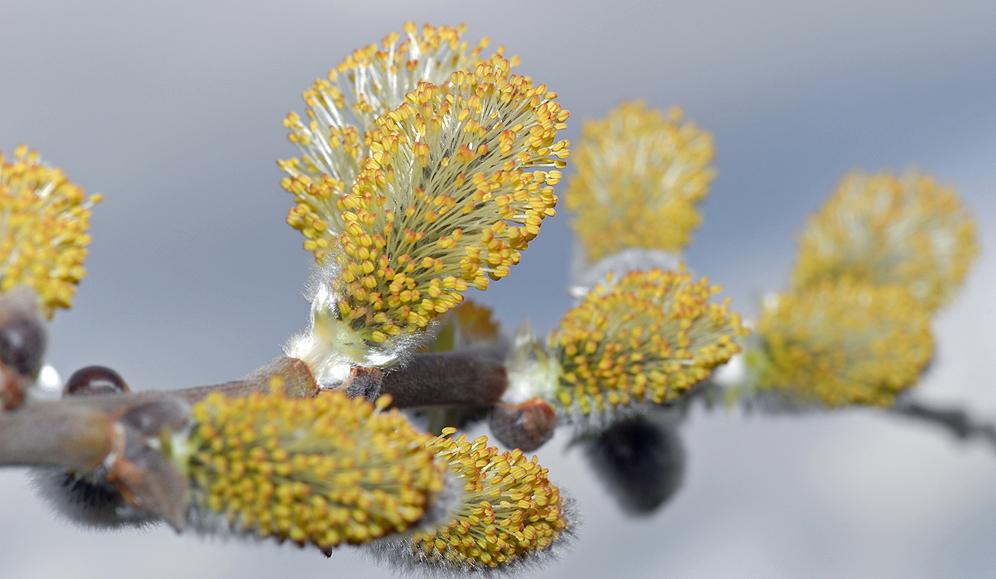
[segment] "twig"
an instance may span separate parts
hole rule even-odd
[[[91,470],[100,465],[112,450],[114,444],[116,413],[102,400],[68,400],[64,401],[30,401],[14,411],[0,412],[0,465],[11,466],[55,466],[74,469]]]
[[[394,406],[400,408],[441,405],[458,406],[492,406],[500,400],[508,385],[507,374],[504,363],[475,352],[417,354],[404,366],[384,374],[379,393],[392,395]]]
[[[923,403],[910,400],[900,400],[888,410],[891,414],[940,427],[946,430],[956,438],[962,441],[979,440],[987,444],[996,452],[996,424],[975,419],[969,415],[967,411],[959,408],[942,408],[932,407]]]
[[[956,407],[936,407],[907,398],[900,397],[892,406],[885,409],[886,413],[913,421],[928,424],[946,431],[960,441],[981,441],[996,451],[996,423],[972,417],[967,410]],[[810,404],[802,403],[787,396],[771,392],[754,392],[747,395],[740,391],[741,396],[735,399],[745,410],[771,414],[801,414],[824,411],[824,408]],[[684,398],[686,404],[702,403],[707,409],[713,408],[716,400],[729,399],[728,390],[708,380],[698,386],[694,391]]]
[[[260,368],[245,379],[214,385],[193,387],[171,391],[149,391],[88,398],[72,398],[55,401],[30,401],[17,410],[0,412],[0,466],[37,466],[44,465],[90,470],[101,464],[114,448],[116,427],[122,423],[148,435],[158,434],[138,410],[162,406],[164,400],[182,400],[188,403],[196,402],[215,391],[230,396],[243,396],[255,392],[268,392],[277,378],[286,395],[294,397],[315,397],[319,389],[307,365],[295,358],[281,357]],[[481,406],[490,406],[499,400],[507,384],[504,366],[501,362],[473,354],[419,354],[403,367],[384,375],[382,393],[392,395],[396,407],[409,407],[435,404]]]
[[[391,395],[394,407],[405,408],[428,406],[491,406],[500,400],[507,386],[507,376],[504,363],[490,356],[490,351],[471,351],[456,353],[422,353],[414,355],[406,364],[385,372],[367,370],[355,372],[348,388],[351,394],[369,395],[373,397],[383,394]],[[280,357],[254,372],[247,378],[215,385],[191,387],[169,392],[190,402],[195,402],[216,391],[229,396],[243,396],[255,392],[268,392],[274,377],[281,378],[285,394],[294,397],[313,397],[320,391],[307,365],[296,358]],[[360,379],[379,382],[368,387],[353,387]]]
[[[291,397],[313,397],[318,393],[319,388],[308,366],[299,359],[287,357],[278,357],[255,371],[245,378],[220,384],[185,388],[171,392],[189,402],[197,402],[212,393],[219,392],[228,396],[245,396],[254,392],[265,393],[270,391],[274,378],[278,379],[285,394]]]

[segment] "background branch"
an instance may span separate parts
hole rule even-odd
[[[937,407],[911,400],[899,400],[888,410],[891,414],[915,421],[932,425],[947,431],[957,439],[961,441],[967,441],[978,440],[988,445],[996,453],[996,424],[974,418],[966,411],[960,408],[952,407]]]

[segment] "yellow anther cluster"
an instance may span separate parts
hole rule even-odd
[[[487,306],[470,300],[466,300],[453,311],[454,317],[454,324],[457,329],[462,342],[472,341],[472,342],[492,340],[498,337],[499,331],[499,324],[494,318],[492,309]]]
[[[749,357],[761,388],[782,390],[803,400],[831,406],[858,404],[885,406],[891,404],[897,394],[915,383],[931,358],[932,342],[927,312],[904,290],[897,286],[876,286],[846,278],[816,282],[807,288],[782,295],[765,308],[755,329],[761,347]]]
[[[430,321],[459,304],[469,286],[486,289],[490,280],[505,277],[531,239],[538,235],[543,219],[554,214],[555,198],[553,187],[559,181],[568,151],[568,141],[556,139],[568,116],[544,85],[534,85],[529,78],[511,74],[509,62],[497,57],[469,72],[457,71],[444,85],[422,84],[397,109],[380,117],[369,136],[370,153],[352,191],[337,201],[345,227],[335,257],[338,273],[333,289],[338,298],[336,315],[370,346],[423,331]]]
[[[447,428],[442,436],[432,440],[428,445],[448,465],[450,472],[463,482],[463,497],[450,522],[436,530],[415,532],[409,546],[416,559],[431,565],[460,570],[491,569],[518,563],[551,547],[568,525],[564,512],[559,489],[548,480],[548,470],[538,464],[535,456],[529,461],[519,449],[504,453],[489,445],[485,435],[470,442],[464,435],[451,439],[455,429]]]
[[[414,430],[397,411],[384,412],[362,399],[352,399],[336,390],[311,399],[293,399],[277,393],[229,399],[215,393],[193,407],[194,426],[187,439],[175,445],[174,457],[190,478],[192,507],[201,514],[208,511],[221,517],[234,531],[328,549],[343,543],[362,544],[391,533],[405,531],[424,514],[433,493],[442,489],[442,474],[425,444],[426,436]]]
[[[712,136],[692,123],[684,122],[682,110],[674,107],[665,115],[638,102],[624,102],[602,119],[586,122],[575,156],[576,175],[569,182],[565,201],[567,208],[575,213],[574,228],[583,245],[588,261],[593,262],[624,249],[643,248],[679,253],[689,243],[692,232],[700,225],[701,219],[696,204],[705,198],[715,174],[711,164],[714,156]]]
[[[580,304],[567,313],[550,339],[553,356],[560,366],[556,400],[566,411],[574,410],[586,416],[645,402],[658,404],[672,401],[706,378],[715,367],[727,362],[740,348],[737,338],[745,334],[738,314],[730,312],[728,301],[713,304],[710,299],[721,290],[704,278],[696,281],[686,271],[666,271],[654,269],[629,273],[617,280],[610,278],[590,291]]]
[[[69,181],[61,170],[43,164],[38,153],[22,146],[16,149],[12,159],[7,159],[0,151],[0,292],[6,292],[18,285],[28,286],[37,293],[44,313],[50,318],[56,309],[70,307],[77,285],[85,275],[84,264],[90,239],[88,232],[91,206],[101,200],[99,194],[86,197],[83,190]]]
[[[800,240],[799,254],[793,277],[795,287],[805,287],[824,280],[847,276],[879,285],[894,284],[902,286],[927,309],[935,310],[946,303],[960,285],[978,250],[973,220],[952,189],[942,186],[928,176],[913,171],[902,175],[852,173],[845,177],[830,200],[810,221]]]
[[[288,176],[283,181],[283,187],[294,195],[296,204],[288,216],[288,223],[305,236],[305,248],[315,254],[316,260],[322,263],[343,227],[336,205],[338,197],[349,191],[367,153],[365,133],[372,129],[376,118],[400,105],[406,95],[422,82],[442,83],[456,70],[471,70],[484,59],[483,54],[489,43],[486,37],[474,46],[463,39],[464,27],[425,25],[420,29],[410,22],[404,26],[404,36],[393,32],[380,43],[357,50],[329,72],[327,79],[319,79],[303,94],[307,107],[304,119],[297,113],[290,113],[284,122],[290,141],[298,146],[301,156],[278,162]]]
[[[498,322],[494,319],[492,310],[488,307],[468,299],[451,311],[444,321],[436,336],[434,343],[427,349],[437,352],[446,352],[476,343],[492,341],[498,337],[499,331]]]

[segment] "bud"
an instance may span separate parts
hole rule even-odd
[[[624,511],[634,516],[648,516],[655,512],[678,492],[684,482],[687,458],[680,434],[675,426],[668,423],[659,416],[649,415],[633,415],[610,425],[605,429],[587,437],[583,442],[585,453],[596,474]]]
[[[82,368],[73,373],[65,384],[63,391],[63,397],[78,396],[110,395],[130,392],[129,386],[120,375],[113,369],[103,366],[94,365]]]
[[[118,488],[107,481],[105,469],[101,467],[95,472],[68,471],[55,469],[35,469],[34,478],[40,494],[62,515],[82,526],[100,528],[112,528],[128,526],[145,527],[155,523],[156,516],[136,508],[127,501]],[[64,398],[80,396],[109,395],[129,392],[129,388],[121,376],[113,369],[101,366],[88,366],[74,372],[65,385],[62,394]]]
[[[47,336],[43,321],[39,314],[37,297],[31,289],[22,286],[14,290],[0,295],[0,411],[16,409],[23,402],[28,388],[35,380],[42,366],[47,342]]]
[[[494,437],[506,447],[518,449],[524,452],[531,452],[539,448],[553,437],[557,421],[556,411],[549,403],[539,397],[516,404],[499,403],[492,408],[489,418],[489,426]]]

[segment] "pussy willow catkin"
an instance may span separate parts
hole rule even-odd
[[[422,517],[430,505],[434,494],[443,488],[443,474],[426,442],[427,436],[413,429],[398,411],[382,411],[363,399],[352,399],[335,390],[311,399],[288,398],[281,394],[255,394],[242,398],[227,398],[217,393],[192,407],[193,425],[186,433],[176,434],[170,444],[170,454],[180,469],[187,474],[190,484],[190,519],[195,526],[329,549],[343,543],[362,544],[389,534],[405,531]]]
[[[801,288],[839,277],[848,277],[879,285],[895,284],[901,286],[926,308],[934,311],[949,301],[962,282],[978,250],[974,221],[953,190],[918,172],[911,171],[902,175],[853,173],[846,176],[823,208],[811,218],[799,241],[799,253],[793,276],[794,286]]]
[[[84,264],[90,239],[88,232],[91,207],[102,198],[98,195],[86,196],[80,187],[70,182],[61,170],[44,164],[37,152],[22,146],[16,149],[12,158],[7,158],[0,152],[0,233],[0,292],[6,292],[19,285],[30,287],[38,295],[41,308],[48,318],[58,309],[70,307],[78,284],[85,275]]]
[[[339,197],[349,192],[368,152],[367,132],[372,130],[377,117],[398,107],[409,92],[416,89],[421,82],[443,83],[457,70],[472,70],[486,58],[487,37],[472,46],[464,37],[464,27],[424,25],[420,28],[408,21],[402,34],[393,33],[384,38],[381,44],[372,44],[356,50],[330,71],[327,78],[317,80],[303,94],[306,105],[305,118],[296,113],[288,114],[284,124],[289,129],[288,139],[299,148],[301,155],[278,163],[288,176],[282,181],[283,187],[294,195],[295,205],[288,214],[288,223],[304,235],[306,248],[321,263],[335,246],[344,226],[336,202]],[[500,47],[495,54],[503,53]]]
[[[878,286],[846,278],[817,282],[803,289],[782,294],[764,309],[756,326],[757,347],[746,358],[756,375],[760,387],[786,393],[803,401],[820,403],[829,406],[860,404],[884,406],[891,404],[897,394],[915,383],[931,358],[933,343],[929,325],[929,313],[904,288],[897,286]]]
[[[738,314],[730,311],[727,303],[714,303],[711,298],[720,290],[705,279],[696,280],[686,271],[649,270],[629,273],[617,279],[610,278],[590,291],[577,306],[566,314],[550,338],[551,357],[558,369],[554,400],[565,414],[582,416],[610,414],[617,409],[645,403],[661,404],[676,399],[709,375],[712,369],[728,361],[740,348],[738,337],[746,334]]]
[[[462,487],[460,496],[449,521],[432,529],[420,530],[382,554],[387,558],[398,557],[397,563],[413,563],[419,567],[458,571],[505,569],[532,561],[549,552],[568,530],[571,523],[565,503],[558,488],[549,481],[547,470],[538,464],[536,457],[528,459],[518,450],[503,452],[489,445],[485,436],[470,441],[464,434],[454,438],[455,429],[449,428],[443,430],[443,436],[432,439],[427,445],[446,466]]]
[[[706,196],[715,173],[712,165],[714,150],[711,135],[684,119],[681,109],[673,108],[665,114],[636,101],[622,103],[603,118],[586,122],[572,161],[578,172],[569,180],[564,203],[574,215],[573,225],[590,263],[628,248],[641,248],[680,253],[690,241],[692,233],[702,221],[697,206]]]

